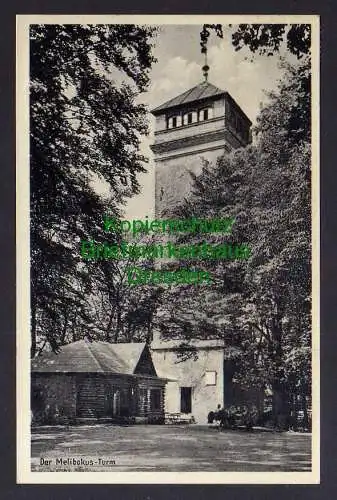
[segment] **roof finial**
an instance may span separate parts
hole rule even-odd
[[[205,82],[209,81],[208,80],[208,74],[210,67],[208,66],[207,59],[207,49],[206,46],[202,52],[204,53],[205,57],[205,63],[203,67],[202,66],[203,75],[205,79]]]
[[[208,28],[212,27],[212,25],[205,25],[204,24],[203,29],[200,33],[200,37],[201,41],[200,43],[201,47],[201,53],[204,54],[205,59],[204,64],[202,68],[204,78],[206,83],[208,79],[208,73],[210,68],[209,68],[207,60],[207,41],[210,34]]]
[[[205,55],[205,64],[202,68],[204,77],[205,78],[205,82],[209,81],[208,80],[208,73],[210,68],[209,67],[207,63],[207,52]]]
[[[200,33],[200,40],[201,52],[206,55],[205,56],[205,63],[203,67],[202,66],[203,73],[205,80],[206,83],[208,79],[208,77],[209,67],[207,63],[207,42],[210,35],[210,30],[215,30],[218,37],[223,38],[222,24],[204,24],[203,27],[202,31]]]

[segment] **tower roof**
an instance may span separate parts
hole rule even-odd
[[[227,93],[221,89],[206,81],[203,82],[172,99],[164,103],[152,110],[153,115],[161,114],[162,111],[179,106],[212,97],[225,95]]]

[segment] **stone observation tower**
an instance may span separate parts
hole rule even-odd
[[[251,142],[251,122],[229,93],[207,82],[207,73],[203,82],[159,106],[151,112],[156,117],[155,128],[155,140],[151,148],[154,154],[155,164],[155,217],[159,218],[170,214],[171,210],[188,195],[191,187],[191,178],[188,171],[193,171],[196,175],[201,172],[203,159],[215,162],[219,156],[234,149],[245,146]]]
[[[245,146],[251,142],[251,122],[229,93],[218,88],[207,81],[209,67],[205,64],[203,68],[205,80],[191,89],[155,108],[152,112],[156,119],[155,140],[151,147],[154,154],[155,164],[155,215],[157,219],[170,217],[173,209],[189,195],[192,181],[189,170],[198,175],[201,171],[204,159],[214,163],[219,156],[234,149]],[[233,385],[230,377],[226,376],[223,342],[218,340],[195,340],[191,343],[197,354],[197,361],[192,357],[182,361],[178,357],[180,340],[165,341],[161,336],[160,331],[155,331],[151,345],[152,357],[157,373],[167,380],[165,395],[165,411],[168,419],[178,418],[182,421],[206,424],[208,412],[218,404],[223,405],[233,401]]]

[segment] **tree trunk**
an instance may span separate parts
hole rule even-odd
[[[151,343],[152,337],[152,314],[151,314],[147,321],[146,336],[146,343],[149,344]]]
[[[273,318],[272,337],[273,340],[270,346],[274,367],[274,379],[272,384],[273,396],[273,415],[274,425],[276,429],[281,431],[285,430],[289,430],[290,420],[290,413],[289,394],[284,382],[284,372],[282,340],[282,328],[280,318],[278,315]]]
[[[117,305],[117,313],[116,324],[116,328],[114,338],[114,343],[117,343],[120,332],[121,326],[121,311],[119,305]]]
[[[272,386],[273,393],[273,397],[272,401],[273,405],[273,415],[274,425],[276,429],[282,431],[289,430],[290,422],[290,407],[288,397],[288,392],[284,386],[279,380],[275,380]]]
[[[66,308],[64,312],[64,324],[63,326],[60,340],[60,344],[64,346],[66,334],[67,333],[68,321],[69,317],[68,308]]]
[[[109,342],[110,340],[110,336],[111,328],[113,320],[114,315],[114,311],[115,310],[111,309],[108,324],[106,330],[105,337],[105,341]]]
[[[306,395],[304,391],[301,396],[302,410],[303,410],[304,418],[303,424],[304,430],[306,430],[310,431],[310,427],[308,411],[307,404]]]

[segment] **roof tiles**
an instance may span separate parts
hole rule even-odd
[[[226,92],[208,82],[203,82],[188,90],[174,98],[170,100],[155,108],[152,112],[154,115],[158,114],[162,111],[185,104],[190,103],[204,99],[212,97],[224,95]]]
[[[31,363],[31,372],[41,372],[64,373],[77,372],[133,374],[142,353],[145,347],[145,343],[127,343],[113,344],[106,342],[96,341],[90,342],[86,340],[82,340],[63,346],[58,354],[52,353],[45,353],[38,357],[33,359]]]

